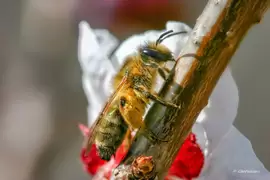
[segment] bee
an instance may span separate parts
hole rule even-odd
[[[100,157],[104,160],[110,160],[111,156],[114,155],[117,149],[125,138],[130,138],[132,131],[142,128],[146,132],[146,136],[151,139],[158,140],[158,138],[149,130],[145,126],[143,119],[147,106],[150,102],[152,100],[166,106],[170,106],[176,108],[180,108],[180,106],[170,102],[168,102],[159,97],[153,90],[157,74],[160,74],[162,78],[166,80],[166,74],[170,71],[165,67],[165,63],[171,61],[175,61],[171,51],[165,46],[160,43],[165,39],[176,34],[188,33],[186,31],[173,33],[173,31],[169,31],[164,33],[158,38],[156,42],[150,42],[145,45],[138,48],[138,53],[134,55],[128,56],[123,66],[114,78],[113,86],[115,90],[114,92],[110,97],[101,113],[92,128],[91,136],[87,139],[86,152],[89,152],[93,142],[96,144],[97,150]]]

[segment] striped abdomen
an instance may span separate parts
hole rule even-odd
[[[97,132],[96,131],[95,145],[96,143],[98,153],[100,157],[104,160],[110,160],[111,156],[114,155],[117,149],[121,144],[125,137],[128,127],[124,120],[120,114],[118,108],[111,108],[111,109],[107,115],[103,117],[103,123],[101,123]]]

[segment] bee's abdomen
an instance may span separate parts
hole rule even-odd
[[[119,147],[123,140],[127,131],[128,127],[126,123],[124,121],[118,110],[116,110],[116,111],[104,117],[104,123],[100,125],[98,132],[97,130],[96,139],[96,144],[99,156],[104,160],[110,160],[111,156],[114,155],[118,147]]]

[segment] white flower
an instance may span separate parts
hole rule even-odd
[[[204,151],[206,156],[206,163],[199,179],[214,180],[243,180],[250,179],[263,180],[270,179],[270,175],[256,156],[249,141],[232,125],[237,114],[238,102],[239,100],[237,87],[228,67],[221,77],[211,96],[207,105],[200,114],[193,128],[193,132],[197,135],[199,143]],[[161,33],[168,30],[173,30],[176,32],[185,30],[190,31],[191,29],[185,24],[171,21],[166,24],[166,30],[162,31],[148,31],[142,34],[134,35],[123,42],[118,48],[113,56],[115,61],[118,66],[113,65],[112,61],[107,57],[119,43],[107,30],[92,30],[86,22],[82,21],[79,25],[80,33],[78,55],[83,72],[83,86],[89,102],[88,112],[89,124],[92,124],[97,117],[111,90],[110,86],[110,82],[113,76],[120,66],[124,61],[126,56],[135,52],[138,46],[150,40],[156,40]],[[181,49],[184,45],[188,38],[188,34],[182,34],[167,39],[163,42],[173,53],[176,58]],[[160,88],[162,83],[158,83]]]

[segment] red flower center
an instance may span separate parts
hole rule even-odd
[[[202,169],[204,162],[204,156],[202,151],[199,146],[196,142],[196,138],[194,134],[192,133],[191,133],[184,142],[177,155],[169,170],[169,175],[178,176],[176,177],[182,178],[187,180],[191,180],[193,178],[198,177]]]

